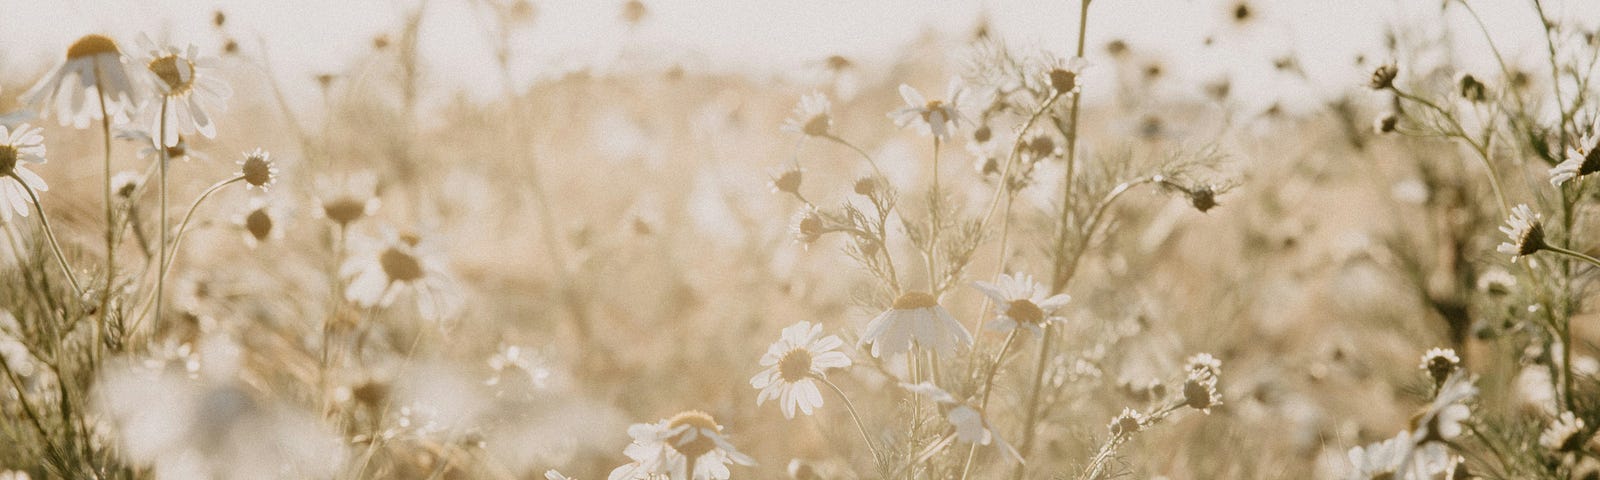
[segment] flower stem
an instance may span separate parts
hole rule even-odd
[[[1600,267],[1600,260],[1592,256],[1576,251],[1553,245],[1545,245],[1547,250],[1569,256],[1586,262],[1598,267]]]
[[[173,239],[170,251],[158,270],[158,286],[163,282],[165,275],[169,272],[176,259],[176,254],[188,226],[200,204],[216,192],[229,185],[244,180],[244,176],[240,175],[214,184],[202,193],[191,205],[187,211]],[[160,312],[159,292],[155,298],[145,301],[146,309],[154,302],[158,313]],[[144,315],[141,311],[141,320]]]
[[[169,156],[167,141],[167,133],[168,111],[171,100],[163,97],[160,111],[158,139],[156,148],[159,152],[159,162],[158,166],[159,184],[158,248],[158,269],[154,301],[155,305],[155,325],[159,326],[163,323],[164,315],[164,293],[167,262],[167,247],[168,233],[167,229],[168,213],[168,186],[167,175]]]
[[[106,243],[106,254],[105,287],[99,309],[101,320],[95,331],[96,338],[93,352],[99,352],[103,343],[103,337],[110,321],[110,302],[115,283],[116,269],[115,255],[117,226],[112,186],[112,136],[110,130],[110,118],[107,107],[106,90],[102,82],[103,76],[100,70],[100,61],[97,57],[93,63],[96,81],[103,137],[104,167],[104,194],[106,225],[105,239]]]
[[[939,162],[941,142],[940,138],[936,134],[933,139],[932,180],[930,195],[930,231],[926,253],[928,281],[928,290],[933,296],[938,296],[942,287],[937,280],[937,252],[941,227],[940,211],[942,202],[940,188]]]
[[[875,462],[879,460],[881,456],[857,411],[848,397],[842,390],[842,389],[821,375],[813,376],[834,391],[841,399],[858,428],[858,430],[862,436],[865,443],[873,454]]]
[[[7,175],[21,185],[38,211],[43,229],[53,253],[77,295],[81,296],[83,291],[64,255],[37,195],[30,185],[13,172]]]

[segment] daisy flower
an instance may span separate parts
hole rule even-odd
[[[1122,437],[1141,431],[1147,419],[1143,414],[1131,408],[1125,407],[1121,413],[1108,424],[1108,428],[1112,435]]]
[[[831,136],[832,132],[831,104],[826,96],[819,92],[814,92],[801,97],[801,101],[793,111],[793,115],[786,119],[782,127],[783,131],[803,134],[808,136],[819,137]]]
[[[1513,261],[1523,256],[1533,254],[1548,247],[1544,240],[1544,233],[1541,222],[1541,216],[1533,211],[1525,204],[1520,204],[1514,207],[1505,224],[1498,229],[1506,234],[1509,240],[1498,245],[1497,249],[1500,253],[1513,256]]]
[[[36,191],[47,191],[48,187],[43,179],[27,168],[27,163],[42,164],[46,162],[46,148],[43,142],[42,129],[24,124],[9,130],[4,125],[0,125],[0,222],[9,222],[12,218],[12,211],[23,217],[28,217],[31,206],[30,196],[25,187],[30,187]]]
[[[1222,405],[1221,395],[1217,387],[1218,377],[1203,370],[1190,370],[1183,386],[1184,404],[1205,414],[1209,415],[1211,408]]]
[[[913,343],[926,347],[930,347],[941,354],[953,353],[957,344],[969,347],[973,342],[973,337],[948,311],[939,304],[937,298],[925,292],[907,292],[896,299],[890,308],[877,316],[868,323],[858,345],[872,344],[871,353],[874,357],[881,358],[909,351]]]
[[[828,369],[849,367],[853,362],[843,353],[835,350],[844,343],[836,335],[823,336],[822,325],[801,321],[782,330],[781,338],[770,346],[760,360],[760,365],[768,367],[750,380],[751,386],[761,391],[756,401],[758,406],[770,399],[777,399],[786,418],[794,419],[796,408],[808,416],[823,403],[816,381]]]
[[[240,167],[240,175],[247,184],[247,189],[259,187],[262,191],[269,191],[274,182],[279,171],[269,153],[257,147],[253,152],[246,152],[243,159],[237,162]]]
[[[1541,446],[1554,451],[1572,451],[1580,447],[1583,436],[1579,435],[1586,425],[1582,418],[1577,418],[1573,412],[1569,411],[1562,413],[1550,426],[1541,433],[1538,441]]]
[[[899,91],[907,106],[889,114],[894,119],[897,126],[904,128],[915,124],[919,132],[947,140],[956,129],[969,122],[959,110],[959,105],[964,89],[958,79],[952,79],[947,87],[946,100],[928,100],[916,89],[905,84],[899,86]]]
[[[369,173],[363,172],[336,179],[331,177],[319,178],[316,182],[318,193],[318,208],[314,210],[318,216],[329,219],[341,227],[346,227],[356,220],[376,214],[381,205],[377,192],[377,177]]]
[[[1450,375],[1440,387],[1432,402],[1414,419],[1411,431],[1418,444],[1433,442],[1446,442],[1459,436],[1463,431],[1461,423],[1470,417],[1470,408],[1464,403],[1476,395],[1478,391],[1474,384],[1476,376],[1458,371]]]
[[[157,132],[165,124],[166,147],[176,145],[179,133],[186,134],[198,133],[208,138],[215,138],[216,128],[208,112],[224,109],[224,101],[233,94],[231,89],[210,71],[217,61],[214,57],[200,57],[197,47],[191,44],[185,50],[171,46],[159,47],[147,36],[140,36],[139,47],[146,51],[146,68],[150,81],[168,104],[166,108],[150,108],[158,113],[153,115],[150,131]],[[159,113],[166,110],[167,117],[163,119]]]
[[[1461,361],[1459,357],[1453,349],[1436,347],[1428,350],[1421,358],[1419,369],[1426,371],[1438,382],[1444,382],[1452,372],[1459,368]]]
[[[1052,68],[1046,72],[1046,79],[1051,88],[1061,95],[1077,94],[1081,91],[1081,80],[1083,71],[1088,67],[1088,62],[1083,57],[1073,57],[1064,61],[1057,60]]]
[[[279,224],[286,217],[279,209],[280,205],[266,196],[256,196],[249,200],[245,213],[235,218],[234,222],[242,231],[245,242],[250,248],[254,248],[267,241],[284,238],[284,228]]]
[[[952,439],[967,443],[987,446],[992,445],[1000,448],[1014,458],[1020,460],[1020,453],[997,435],[980,413],[974,408],[966,404],[933,383],[924,381],[916,384],[900,383],[900,387],[914,394],[926,396],[936,403],[953,430],[953,435],[947,441]]]
[[[453,314],[461,305],[462,300],[456,289],[456,283],[448,271],[446,259],[414,234],[401,235],[387,230],[381,240],[352,239],[352,255],[345,261],[340,270],[341,276],[347,280],[346,299],[365,308],[389,306],[405,290],[414,290],[419,313],[426,319],[440,320]]]
[[[731,474],[727,464],[754,465],[753,459],[737,451],[722,433],[722,429],[709,414],[697,411],[686,411],[671,418],[652,423],[633,424],[628,431],[633,440],[624,452],[633,462],[616,468],[608,475],[608,480],[654,480],[663,477],[673,480],[727,480]]]
[[[1595,123],[1576,145],[1566,150],[1565,160],[1549,170],[1551,184],[1558,187],[1571,179],[1585,176],[1600,171],[1600,147],[1600,123],[1600,117],[1597,117]]]
[[[65,58],[53,67],[48,75],[23,94],[22,101],[45,116],[56,115],[60,124],[80,129],[87,128],[92,120],[102,120],[100,100],[103,93],[105,113],[120,121],[126,119],[126,114],[133,107],[137,93],[125,67],[123,56],[113,39],[100,35],[86,35],[75,42],[68,48]]]
[[[1355,480],[1393,479],[1404,457],[1408,454],[1411,442],[1408,432],[1403,431],[1397,437],[1363,447],[1359,446],[1353,447],[1348,451],[1347,456],[1353,468],[1348,478]]]
[[[1020,327],[1025,328],[1036,336],[1042,336],[1044,326],[1051,322],[1064,322],[1066,318],[1056,315],[1057,311],[1064,307],[1070,300],[1070,296],[1064,294],[1050,295],[1046,287],[1034,281],[1030,276],[1021,273],[1012,275],[1001,274],[995,283],[978,281],[973,286],[994,301],[998,318],[990,324],[990,328],[1002,332],[1009,332]]]

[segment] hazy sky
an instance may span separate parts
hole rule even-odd
[[[1067,52],[1076,33],[1076,1],[948,0],[645,0],[651,14],[642,26],[630,30],[619,19],[621,0],[537,1],[538,19],[517,37],[519,82],[580,66],[607,68],[631,65],[612,61],[622,55],[680,62],[692,69],[735,70],[767,75],[798,71],[835,52],[870,62],[888,58],[928,29],[966,34],[987,11],[996,32],[1014,43]],[[1390,24],[1412,25],[1409,19],[1438,15],[1438,0],[1260,0],[1250,3],[1259,20],[1249,29],[1228,26],[1229,0],[1099,0],[1091,11],[1090,60],[1103,56],[1099,47],[1111,38],[1125,38],[1136,50],[1162,60],[1174,77],[1200,80],[1232,76],[1236,90],[1289,98],[1296,94],[1269,73],[1270,59],[1294,53],[1318,86],[1360,83],[1366,74],[1351,61],[1357,53],[1381,56],[1382,31]],[[379,33],[396,31],[403,11],[416,2],[399,0],[96,0],[0,0],[0,84],[25,85],[82,33],[106,32],[128,44],[141,32],[196,43],[214,52],[221,42],[209,23],[215,10],[227,11],[231,33],[251,52],[262,37],[290,93],[311,88],[310,75],[343,67]],[[452,91],[482,81],[494,82],[488,45],[468,0],[432,0],[422,39],[432,85]],[[1535,19],[1524,0],[1473,0],[1509,58],[1543,53]],[[1554,16],[1588,19],[1585,28],[1600,20],[1600,3],[1592,0],[1548,0]],[[1462,35],[1463,50],[1484,52],[1479,35]],[[1457,6],[1448,17],[1464,28],[1472,26]],[[1489,66],[1487,53],[1466,60],[1468,68]],[[1208,35],[1217,40],[1212,48],[1200,47]],[[493,82],[482,92],[499,92]]]

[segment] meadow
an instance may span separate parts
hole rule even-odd
[[[1032,479],[1600,479],[1600,331],[1589,308],[1600,250],[1592,225],[1600,164],[1600,106],[1590,82],[1600,55],[1600,24],[1566,16],[1561,0],[1530,0],[1524,8],[1544,35],[1537,50],[1502,51],[1471,0],[1444,0],[1438,16],[1391,25],[1386,47],[1348,60],[1359,81],[1330,90],[1292,56],[1251,59],[1277,82],[1315,91],[1311,109],[1252,98],[1227,77],[1198,82],[1164,65],[1161,50],[1119,40],[1089,42],[1085,31],[1120,28],[1095,16],[1103,0],[1069,0],[1076,16],[1058,19],[1073,45],[1004,42],[980,17],[963,33],[928,33],[892,62],[820,57],[786,79],[706,70],[623,55],[627,68],[567,72],[523,87],[513,80],[516,31],[541,28],[540,5],[524,0],[473,0],[501,79],[478,101],[435,82],[418,53],[429,3],[396,2],[402,20],[341,69],[314,76],[315,95],[279,85],[270,56],[236,34],[224,9],[208,30],[114,37],[88,31],[69,45],[34,45],[58,60],[51,68],[0,72],[0,361],[0,479]],[[1217,2],[1219,29],[1244,29],[1267,20],[1244,0]],[[650,22],[656,6],[634,0],[615,5],[616,23]],[[1485,43],[1489,51],[1459,51],[1457,36]]]

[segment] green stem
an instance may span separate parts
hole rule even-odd
[[[847,409],[869,449],[873,454],[875,462],[882,458],[865,426],[853,404],[845,393],[836,385],[821,375],[813,375],[814,378],[830,388],[837,394],[845,405]]]
[[[168,111],[171,100],[163,96],[160,112],[158,139],[156,148],[159,152],[159,159],[158,170],[160,190],[159,194],[158,243],[158,273],[154,300],[155,304],[155,323],[158,327],[163,324],[164,314],[164,296],[167,261],[167,247],[168,233],[167,229],[168,213],[168,185],[167,176],[169,157],[167,141],[167,133]]]
[[[72,270],[68,264],[51,226],[47,216],[37,195],[30,185],[13,172],[7,175],[22,186],[39,213],[41,222],[49,244],[55,257],[78,296],[82,297],[83,291]]]

